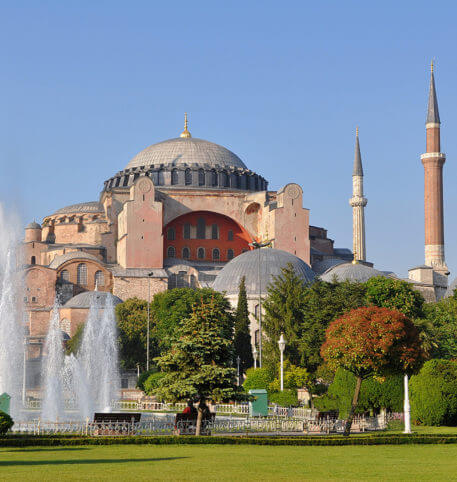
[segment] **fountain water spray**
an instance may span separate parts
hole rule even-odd
[[[0,203],[0,331],[0,394],[6,391],[11,397],[11,404],[10,411],[13,417],[17,416],[21,408],[21,393],[23,381],[24,346],[23,313],[21,304],[23,284],[22,279],[18,273],[17,268],[16,253],[19,236],[19,222],[12,215],[7,215],[4,206]]]
[[[44,388],[44,395],[42,405],[42,418],[47,421],[55,421],[62,417],[64,413],[64,361],[63,338],[59,320],[59,304],[56,302],[53,309],[44,348],[46,356],[43,360],[42,372],[42,376]]]

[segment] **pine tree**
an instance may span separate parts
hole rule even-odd
[[[245,373],[247,369],[253,366],[253,360],[250,330],[250,324],[246,291],[245,282],[245,277],[243,276],[240,280],[237,309],[235,315],[235,329],[234,338],[235,356],[240,357],[240,372]]]
[[[223,305],[214,298],[207,302],[203,301],[196,304],[191,315],[182,321],[175,339],[170,348],[166,353],[156,359],[159,366],[164,375],[160,382],[155,394],[170,402],[175,402],[187,399],[199,399],[199,405],[196,435],[200,434],[202,415],[207,399],[216,402],[234,400],[243,398],[240,387],[236,386],[236,370],[233,366],[234,352],[232,339],[234,324],[233,315],[224,309]]]

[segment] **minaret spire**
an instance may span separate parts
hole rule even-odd
[[[367,200],[364,196],[363,189],[363,170],[360,150],[359,137],[359,130],[357,126],[356,133],[355,150],[353,172],[353,195],[349,202],[353,209],[353,242],[354,264],[358,261],[366,261],[366,249],[365,226],[365,222],[364,209],[367,204]]]
[[[445,261],[444,242],[444,220],[443,197],[443,168],[446,158],[445,154],[441,152],[440,145],[440,121],[434,75],[434,67],[433,60],[431,66],[430,83],[428,105],[426,123],[426,153],[421,156],[422,163],[424,167],[424,200],[425,222],[425,264],[444,272],[448,272]]]
[[[187,113],[185,113],[184,124],[184,130],[180,135],[180,137],[185,138],[190,138],[192,137],[190,132],[188,130],[188,124]]]

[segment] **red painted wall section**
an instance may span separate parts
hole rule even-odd
[[[219,249],[221,262],[225,262],[229,261],[228,254],[229,249],[233,250],[234,258],[243,252],[251,249],[249,245],[252,239],[245,229],[230,218],[220,214],[203,211],[198,211],[180,216],[168,224],[164,229],[164,256],[167,257],[168,250],[169,246],[174,248],[176,258],[183,258],[183,249],[187,247],[190,251],[190,260],[209,261],[213,261],[213,248]],[[197,223],[200,218],[205,219],[206,232],[205,239],[196,239]],[[211,239],[213,223],[218,226],[218,239]],[[184,225],[190,225],[190,235],[191,239],[184,239]],[[198,258],[198,248],[204,248],[205,255],[204,259]],[[229,231],[233,232],[233,240],[229,240]],[[172,231],[174,231],[174,240],[169,238]]]
[[[149,178],[141,177],[132,188],[130,201],[126,203],[127,213],[127,230],[126,255],[126,268],[163,268],[163,244],[162,227],[163,219],[162,204],[155,201],[155,191],[154,186]]]
[[[278,194],[278,207],[275,211],[275,238],[274,247],[291,253],[297,256],[310,265],[309,217],[309,210],[302,207],[303,197],[303,192],[300,186],[296,184],[287,184]]]

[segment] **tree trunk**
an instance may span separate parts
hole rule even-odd
[[[199,402],[198,411],[197,422],[196,427],[196,431],[195,435],[198,436],[200,435],[201,431],[202,419],[203,415],[203,411],[201,405],[202,405],[202,401]]]
[[[357,408],[358,400],[359,397],[362,380],[360,376],[356,378],[356,385],[350,412],[346,422],[343,435],[345,436],[349,436],[356,408]]]

